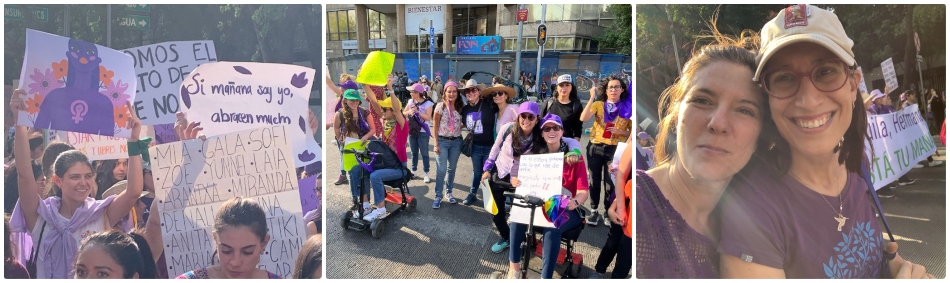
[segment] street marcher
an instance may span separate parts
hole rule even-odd
[[[564,136],[570,138],[580,141],[583,131],[583,123],[580,118],[584,108],[583,104],[578,96],[576,87],[570,74],[564,74],[557,78],[557,84],[552,96],[544,101],[541,105],[541,115],[545,115],[549,113],[553,113],[563,118],[565,125],[565,129]]]
[[[158,275],[156,266],[148,244],[144,237],[135,232],[127,234],[117,230],[108,230],[91,235],[83,240],[76,258],[74,279],[157,279]]]
[[[483,84],[479,84],[475,79],[469,79],[460,90],[468,100],[462,108],[461,113],[465,120],[464,124],[472,136],[472,151],[471,156],[473,171],[472,184],[469,190],[469,194],[462,203],[466,205],[476,202],[482,174],[482,166],[487,159],[496,135],[495,129],[497,109],[493,107],[493,102],[482,95],[482,90],[486,89]]]
[[[613,157],[618,143],[626,140],[631,133],[632,121],[625,117],[630,117],[632,106],[627,96],[632,95],[627,90],[625,83],[617,75],[612,75],[607,78],[603,79],[597,88],[592,88],[590,98],[580,116],[580,121],[585,122],[591,118],[595,118],[587,147],[587,161],[591,176],[591,185],[590,189],[592,214],[588,218],[588,225],[596,226],[600,220],[605,220],[598,210],[602,201],[605,209],[610,205],[606,199],[614,192],[614,185],[609,176],[608,166]],[[605,184],[601,192],[601,181]],[[605,221],[605,225],[610,225]]]
[[[407,88],[411,96],[402,113],[409,119],[410,130],[409,135],[409,145],[412,155],[411,170],[414,176],[423,176],[425,184],[430,182],[429,174],[430,168],[429,142],[431,138],[429,131],[423,128],[429,128],[433,113],[432,109],[434,104],[428,96],[424,87],[420,84],[415,84]],[[419,159],[421,154],[423,173],[419,173],[418,169]]]
[[[457,202],[452,193],[454,185],[456,167],[461,150],[462,141],[461,130],[464,126],[461,111],[463,104],[462,100],[459,96],[458,85],[452,81],[448,81],[444,87],[442,98],[433,111],[433,121],[436,126],[437,138],[434,144],[434,152],[439,156],[436,162],[437,168],[435,190],[435,197],[432,208],[439,209],[443,198],[443,188],[445,188],[445,197],[449,203],[455,204]]]

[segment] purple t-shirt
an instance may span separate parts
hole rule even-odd
[[[712,240],[691,228],[663,194],[653,179],[642,170],[637,170],[636,240],[637,246],[636,271],[638,279],[687,278],[719,279],[719,255],[716,250],[716,245]]]
[[[803,185],[789,175],[773,178],[761,168],[756,168],[745,181],[735,181],[722,200],[721,236],[719,252],[735,256],[746,261],[784,270],[786,278],[878,278],[883,257],[883,238],[865,180],[858,174],[849,172],[840,202],[838,197],[821,195]],[[838,231],[837,210],[843,201],[843,216],[847,218],[842,228]]]

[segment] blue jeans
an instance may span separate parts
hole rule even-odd
[[[491,146],[481,146],[473,144],[471,160],[472,160],[472,165],[474,172],[471,189],[470,193],[477,193],[480,184],[481,177],[483,174],[483,170],[482,170],[484,163],[488,158],[491,150]]]
[[[441,199],[443,196],[443,186],[447,187],[447,193],[451,195],[454,186],[455,172],[458,160],[461,153],[462,138],[451,140],[439,138],[440,153],[437,160],[436,186],[435,187],[436,199]],[[448,185],[446,185],[446,174],[448,174]]]
[[[580,225],[582,220],[576,210],[571,210],[569,213],[569,220],[559,228],[544,228],[543,237],[543,252],[541,276],[545,279],[552,279],[560,247],[562,232],[570,230]],[[514,263],[518,263],[522,260],[521,255],[522,249],[520,244],[526,240],[525,234],[527,229],[527,225],[512,222],[510,225],[510,245],[509,260]]]
[[[424,172],[427,173],[430,171],[429,151],[428,150],[430,137],[423,130],[419,133],[414,135],[410,134],[408,138],[412,156],[412,171],[416,173],[417,167],[419,154],[421,153],[422,157],[423,167]]]
[[[386,196],[385,191],[384,182],[387,181],[395,180],[405,177],[405,172],[400,168],[389,168],[385,169],[377,169],[372,172],[369,177],[372,185],[373,195],[374,199],[376,203],[380,203],[384,201]]]
[[[353,199],[359,200],[360,196],[360,186],[362,182],[363,194],[369,194],[369,181],[368,179],[364,181],[361,177],[365,171],[358,165],[356,165],[348,172],[349,178],[349,183]],[[367,198],[362,201],[369,201]]]

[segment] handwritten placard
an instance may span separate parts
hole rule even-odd
[[[87,156],[90,161],[128,158],[128,151],[127,149],[128,139],[124,138],[96,135],[85,133],[62,131],[51,131],[52,140],[61,141],[71,145],[76,149],[81,151]]]
[[[546,199],[554,195],[562,193],[563,153],[524,155],[520,158],[518,177],[522,185],[516,188],[515,193],[522,195],[533,195],[542,199]],[[512,206],[510,217],[511,222],[528,224],[530,215],[530,209],[516,206]],[[543,208],[539,207],[535,210],[534,219],[534,225],[537,227],[554,227],[553,224],[547,221],[543,213]],[[520,200],[515,200],[519,203],[525,203]]]
[[[303,66],[280,64],[239,62],[216,62],[203,64],[190,73],[180,87],[180,98],[183,106],[182,110],[190,121],[201,123],[205,135],[212,136],[272,125],[283,125],[288,127],[288,138],[291,142],[295,167],[301,167],[321,160],[322,151],[314,138],[314,134],[307,124],[309,115],[308,106],[315,70]]]
[[[871,157],[871,166],[870,173],[875,190],[887,185],[910,171],[917,162],[924,160],[936,151],[936,146],[927,126],[926,121],[920,114],[917,105],[893,113],[868,116],[868,132],[873,148],[873,152],[868,147],[866,154]]]
[[[898,81],[892,58],[888,58],[888,59],[882,62],[881,65],[882,72],[885,82],[886,86],[888,90],[886,94],[888,94],[898,89],[899,85],[898,86]]]
[[[174,129],[174,122],[169,124],[158,124],[154,125],[154,139],[157,144],[163,144],[178,141],[179,139]]]
[[[179,98],[177,94],[178,88],[186,77],[197,67],[202,63],[215,62],[217,58],[213,41],[205,40],[201,41],[183,41],[165,42],[121,50],[132,57],[134,61],[135,75],[137,81],[136,98],[133,107],[144,125],[174,123],[176,118],[175,113],[181,110]]]
[[[27,108],[19,113],[17,124],[32,127],[128,138],[131,134],[129,122],[131,113],[127,103],[135,99],[136,80],[131,57],[121,52],[88,42],[27,29],[24,62],[21,70],[18,88],[27,91],[28,95],[24,98]]]
[[[306,231],[302,216],[301,202],[294,170],[290,138],[291,128],[275,125],[212,137],[204,141],[197,139],[158,145],[149,149],[161,223],[164,248],[168,266],[162,267],[167,269],[170,277],[211,265],[215,245],[211,234],[214,223],[214,214],[222,203],[235,196],[251,197],[262,205],[267,216],[268,234],[272,238],[260,259],[259,267],[285,277],[290,277],[297,254],[306,237]]]
[[[298,184],[301,202],[302,209],[305,213],[314,210],[319,206],[320,200],[317,196],[316,192],[317,184],[317,176],[315,175],[309,177],[298,180]]]

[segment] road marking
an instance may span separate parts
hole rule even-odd
[[[906,219],[922,221],[930,221],[930,219],[924,218],[913,217],[909,216],[897,215],[893,214],[885,213],[885,216],[889,217],[893,217]]]

